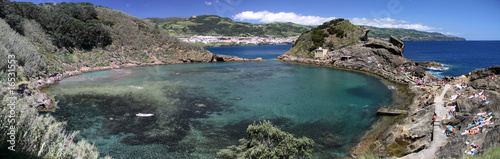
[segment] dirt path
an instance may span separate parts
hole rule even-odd
[[[443,99],[446,92],[450,87],[450,85],[446,84],[441,94],[435,98],[434,103],[435,101],[434,107],[435,105],[435,112],[437,115],[437,120],[434,122],[433,139],[427,148],[417,153],[413,154],[403,157],[403,159],[428,159],[435,158],[435,154],[439,149],[441,147],[445,145],[446,145],[447,141],[446,142],[447,137],[444,134],[444,130],[440,123],[442,119],[446,116],[447,112],[446,108],[442,105],[444,105]]]

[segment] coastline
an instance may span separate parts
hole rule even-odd
[[[284,62],[317,65],[322,65],[329,67],[346,71],[362,73],[368,75],[372,76],[379,79],[383,83],[387,86],[394,86],[396,87],[393,91],[392,99],[395,100],[397,96],[404,94],[404,96],[410,97],[410,103],[406,103],[403,107],[397,107],[400,109],[408,109],[412,107],[416,107],[418,104],[418,94],[422,94],[417,90],[410,88],[414,83],[408,81],[396,80],[399,78],[390,77],[389,75],[379,71],[372,71],[368,69],[361,67],[341,67],[334,65],[324,65],[326,63],[319,61],[315,61],[307,60],[304,62],[300,62],[295,60],[289,61],[285,60],[281,60],[278,58],[277,60]],[[370,130],[366,131],[356,142],[352,144],[349,152],[348,153],[354,156],[361,155],[371,150],[376,146],[380,146],[377,142],[379,136],[390,128],[394,126],[397,122],[407,117],[407,115],[401,115],[399,116],[382,116],[371,126]],[[404,104],[400,101],[393,101],[392,104],[397,105]]]

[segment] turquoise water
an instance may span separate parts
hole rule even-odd
[[[255,121],[267,120],[298,137],[305,136],[311,138],[316,142],[314,158],[325,158],[346,157],[350,147],[379,118],[375,115],[379,104],[390,105],[392,92],[379,79],[364,74],[301,64],[290,64],[272,60],[263,62],[185,64],[129,68],[97,72],[66,79],[48,90],[56,99],[60,108],[53,114],[58,120],[67,121],[69,130],[80,130],[80,137],[95,143],[101,153],[118,158],[214,158],[218,150],[238,143],[238,139],[246,137],[246,127]],[[135,113],[154,113],[152,118],[138,118]]]

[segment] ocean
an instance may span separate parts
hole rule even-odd
[[[444,64],[446,68],[445,70],[426,70],[441,78],[445,76],[460,76],[468,73],[476,69],[485,68],[500,64],[500,41],[426,41],[424,42],[404,42],[405,46],[404,57],[411,60],[420,61],[435,61]]]

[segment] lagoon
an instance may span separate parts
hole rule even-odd
[[[246,127],[256,121],[269,120],[283,130],[291,133],[298,137],[306,136],[314,140],[316,144],[313,158],[328,158],[347,157],[349,149],[378,119],[376,112],[380,104],[392,105],[392,90],[378,78],[366,74],[310,65],[283,63],[272,59],[288,50],[292,45],[273,45],[269,46],[246,46],[219,48],[208,48],[211,52],[238,56],[246,58],[264,57],[265,62],[236,62],[184,64],[127,68],[89,73],[65,79],[47,91],[54,96],[60,108],[53,114],[58,120],[66,121],[68,130],[81,132],[79,139],[83,138],[95,143],[102,155],[110,155],[114,158],[215,158],[217,151],[228,146],[238,144],[238,139],[246,137]],[[136,113],[153,113],[153,117],[146,118],[136,117]]]

